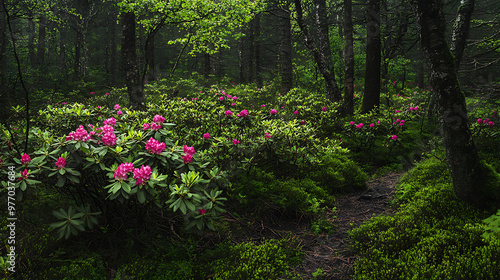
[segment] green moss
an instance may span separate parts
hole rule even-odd
[[[321,158],[321,162],[319,164],[312,167],[307,172],[306,176],[314,181],[319,183],[323,188],[327,189],[329,193],[336,193],[364,189],[366,186],[366,182],[370,177],[364,172],[361,169],[356,163],[345,156],[337,153],[327,153]]]
[[[374,218],[349,233],[353,241],[353,249],[362,257],[357,261],[353,279],[495,279],[500,273],[500,268],[498,264],[498,256],[500,252],[500,242],[484,240],[481,236],[484,232],[484,226],[482,220],[489,214],[458,200],[456,196],[447,173],[446,165],[435,159],[429,159],[420,164],[401,179],[402,183],[412,187],[411,191],[413,194],[402,201],[407,202],[399,207],[399,211],[392,216],[383,216]]]

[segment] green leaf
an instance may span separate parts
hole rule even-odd
[[[56,229],[54,228],[59,228],[67,224],[67,221],[60,221],[62,222],[58,222],[50,224],[50,227]]]
[[[141,190],[137,192],[137,195],[139,203],[144,204],[146,200],[145,194],[144,190]]]

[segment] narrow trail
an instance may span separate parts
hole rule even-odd
[[[348,231],[360,225],[364,222],[375,216],[392,213],[395,210],[389,206],[389,201],[395,190],[396,181],[402,175],[398,173],[391,173],[380,178],[367,182],[368,190],[361,193],[355,193],[338,196],[336,199],[336,211],[332,214],[337,217],[333,220],[334,228],[334,234],[313,235],[309,232],[294,232],[301,241],[306,254],[303,263],[295,272],[299,273],[306,279],[312,279],[312,275],[318,268],[322,270],[324,276],[318,279],[350,279],[349,275],[354,273],[354,264],[356,257],[349,248]]]

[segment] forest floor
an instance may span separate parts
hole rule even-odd
[[[396,209],[390,205],[391,196],[395,191],[395,186],[398,179],[402,174],[398,173],[390,173],[382,177],[368,181],[366,191],[340,195],[336,197],[335,206],[335,212],[329,211],[328,216],[333,225],[333,233],[316,235],[311,232],[310,222],[305,219],[289,219],[274,216],[271,220],[255,222],[247,229],[247,235],[233,240],[233,242],[241,242],[259,239],[263,237],[270,238],[282,238],[289,237],[296,241],[305,253],[303,263],[294,269],[295,273],[300,275],[302,279],[333,279],[338,280],[349,279],[354,272],[354,264],[357,257],[350,249],[350,242],[348,236],[348,231],[360,225],[374,216],[393,213]],[[322,272],[320,277],[314,278],[313,275],[320,268]]]

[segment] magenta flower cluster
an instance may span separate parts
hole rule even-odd
[[[155,115],[151,124],[151,125],[148,123],[144,123],[143,126],[143,130],[147,130],[150,128],[153,130],[157,131],[158,130],[161,128],[161,124],[165,121],[165,118],[163,116],[159,115]]]
[[[116,119],[112,117],[107,119],[103,122],[104,125],[108,125],[112,126],[116,125]]]
[[[88,133],[81,124],[78,129],[75,131],[74,132],[70,132],[68,136],[66,137],[66,141],[74,140],[78,141],[82,141],[85,142],[90,139],[90,137]]]
[[[26,170],[20,172],[20,173],[22,177],[19,177],[19,180],[23,180],[27,179],[30,173],[29,173],[27,169],[24,169]]]
[[[61,157],[59,157],[55,163],[56,166],[58,170],[64,168],[66,166],[66,162],[65,158]]]
[[[122,181],[126,180],[128,177],[128,173],[134,171],[134,168],[133,163],[124,163],[120,164],[114,174],[114,176],[115,180]]]
[[[116,139],[117,141],[116,135],[112,132],[108,132],[102,136],[102,140],[103,144],[107,146],[111,146],[116,145]]]
[[[165,150],[165,143],[161,142],[161,143],[157,140],[152,137],[146,142],[146,150],[153,154],[159,154]]]
[[[152,174],[151,167],[146,165],[147,166],[142,165],[140,169],[135,168],[133,174],[134,172],[133,178],[136,179],[136,186],[143,185],[148,181],[150,180]]]
[[[185,164],[192,162],[195,151],[194,147],[190,147],[186,145],[184,145],[184,151],[185,155],[182,158]]]
[[[245,109],[241,111],[241,112],[236,115],[239,117],[247,117],[249,114],[247,110]]]
[[[28,154],[24,153],[21,157],[21,164],[24,165],[28,164],[31,160],[30,156]]]
[[[477,124],[486,124],[490,126],[494,126],[494,122],[489,119],[485,119],[483,120],[479,118],[477,121]]]

